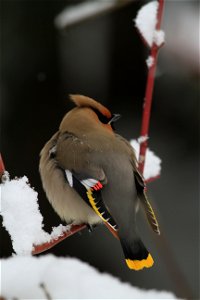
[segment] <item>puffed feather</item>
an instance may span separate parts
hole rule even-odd
[[[48,199],[54,209],[60,217],[60,218],[68,223],[80,224],[84,223],[92,225],[95,224],[102,223],[102,221],[96,213],[89,207],[66,181],[63,170],[61,169],[55,156],[57,154],[52,152],[53,147],[56,152],[56,148],[57,142],[60,134],[58,131],[46,144],[43,148],[41,152],[41,156],[40,160],[39,169],[42,181],[43,187],[46,193]]]

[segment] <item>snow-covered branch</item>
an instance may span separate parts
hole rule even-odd
[[[137,15],[135,20],[135,24],[141,35],[146,44],[151,48],[154,42],[159,48],[164,42],[165,40],[165,33],[161,29],[157,28],[158,18],[158,11],[159,5],[158,1],[152,1],[142,7],[139,11]]]
[[[148,73],[145,93],[144,100],[143,113],[140,137],[144,137],[148,136],[150,122],[151,108],[155,77],[156,68],[158,51],[164,43],[165,33],[160,28],[164,5],[164,0],[159,0],[157,1],[153,1],[143,6],[139,11],[136,17],[135,21],[135,25],[139,32],[144,42],[149,46],[150,50],[150,54],[146,61],[148,68]],[[140,146],[139,163],[139,170],[143,175],[144,170],[146,155],[148,144],[147,140],[142,141]]]
[[[9,180],[9,178],[0,185],[1,193],[1,208],[0,213],[3,218],[3,225],[10,234],[14,251],[18,254],[36,254],[44,251],[50,248],[67,237],[75,233],[81,229],[85,228],[85,225],[69,225],[65,226],[61,225],[52,228],[52,232],[49,234],[43,230],[43,217],[40,212],[38,202],[38,194],[30,185],[26,176],[21,178]]]
[[[147,149],[146,153],[146,157],[143,175],[146,182],[149,182],[160,176],[161,170],[161,162],[162,162],[160,158],[154,154],[155,153],[148,148]],[[131,140],[130,142],[135,151],[137,159],[139,159],[140,144],[144,141],[144,139],[143,137],[136,140]]]

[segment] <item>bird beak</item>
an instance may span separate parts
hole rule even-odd
[[[120,114],[113,114],[111,120],[107,123],[110,124],[115,122],[122,116]]]

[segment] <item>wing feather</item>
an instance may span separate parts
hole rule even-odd
[[[136,189],[137,189],[138,197],[140,200],[145,211],[147,219],[150,225],[154,232],[160,235],[160,231],[158,222],[153,209],[147,197],[145,189],[147,189],[146,188],[143,177],[138,173],[140,172],[135,171],[134,173],[135,177]]]

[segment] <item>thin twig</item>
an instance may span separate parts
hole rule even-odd
[[[42,290],[43,290],[47,300],[52,300],[52,298],[46,287],[44,283],[41,283],[40,286]]]
[[[153,64],[149,67],[148,72],[147,82],[144,101],[143,114],[142,121],[140,137],[144,137],[148,136],[150,120],[151,110],[152,99],[154,84],[155,79],[155,75],[157,60],[158,51],[160,48],[154,41],[151,48],[151,56],[153,60]],[[146,155],[146,151],[148,146],[148,139],[144,139],[141,143],[140,145],[139,164],[139,171],[143,174],[145,162]],[[157,17],[156,30],[160,30],[161,25],[161,21],[164,7],[164,0],[159,0],[159,4],[157,13]]]

